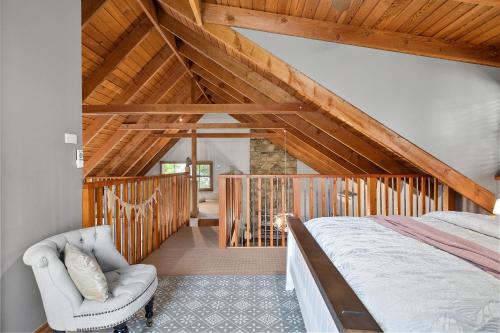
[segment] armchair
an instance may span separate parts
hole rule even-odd
[[[130,266],[116,249],[111,236],[111,228],[106,225],[72,231],[54,236],[35,244],[26,251],[23,258],[24,263],[32,267],[41,295],[49,326],[56,332],[61,331],[82,331],[103,329],[113,327],[115,332],[124,333],[129,332],[125,322],[132,317],[141,307],[146,306],[147,325],[152,326],[154,294],[158,285],[156,270],[155,266],[140,264]],[[99,263],[106,277],[110,296],[105,302],[101,302],[84,299],[71,279],[63,262],[63,251],[67,242],[78,247],[86,253],[92,253]]]

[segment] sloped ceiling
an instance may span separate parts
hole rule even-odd
[[[143,175],[175,143],[177,139],[158,136],[158,130],[140,130],[127,128],[125,124],[135,124],[140,127],[148,124],[181,123],[196,123],[202,115],[197,113],[165,112],[160,114],[147,111],[154,104],[189,104],[183,110],[195,110],[194,104],[217,104],[236,119],[246,123],[267,123],[282,129],[258,130],[281,133],[286,129],[288,151],[322,174],[404,174],[423,173],[430,174],[490,211],[494,200],[493,194],[398,135],[312,80],[229,28],[221,25],[208,24],[198,25],[188,1],[180,0],[83,0],[82,21],[83,132],[85,155],[84,176],[98,175],[115,176]],[[314,111],[287,113],[274,112],[246,113],[238,112],[238,104],[256,103],[274,110],[291,104]],[[317,3],[316,12],[321,10],[321,1],[304,1],[302,12],[313,2]],[[162,134],[186,131],[181,129],[161,129]],[[284,145],[282,136],[271,138],[277,144]],[[276,5],[282,1],[266,1],[264,7]],[[110,112],[96,113],[97,105]],[[351,11],[358,5],[352,0]],[[144,105],[140,112],[136,105]]]

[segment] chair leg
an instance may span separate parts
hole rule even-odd
[[[128,328],[126,324],[126,322],[124,322],[114,327],[114,329],[113,333],[127,333],[129,332]]]
[[[150,301],[146,304],[145,308],[146,314],[146,323],[148,327],[151,327],[153,324],[153,310],[154,300],[154,296],[153,296]]]

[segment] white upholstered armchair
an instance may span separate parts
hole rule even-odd
[[[114,327],[115,332],[128,332],[126,321],[130,318],[140,309],[145,306],[148,327],[152,324],[153,309],[153,299],[158,283],[156,268],[150,265],[129,265],[116,249],[113,243],[110,226],[99,226],[69,232],[54,236],[35,244],[26,251],[23,258],[24,262],[32,267],[41,295],[49,326],[55,331],[79,331],[94,330]],[[62,259],[62,253],[67,242],[78,247],[85,252],[94,254],[106,277],[110,296],[105,302],[93,301],[83,298],[70,277]]]

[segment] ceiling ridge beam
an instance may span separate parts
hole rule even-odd
[[[260,68],[267,71],[274,77],[282,82],[286,83],[305,99],[319,106],[334,117],[346,123],[354,129],[365,135],[374,141],[397,154],[430,175],[435,177],[451,188],[488,211],[492,212],[496,197],[493,193],[406,139],[343,99],[249,40],[237,32],[224,26],[205,23],[200,29],[222,44],[232,52]],[[192,14],[189,8],[185,8],[185,3],[170,0],[159,0],[164,6],[186,20],[193,21]]]
[[[98,68],[93,72],[83,81],[82,96],[82,100],[85,100],[104,80],[134,49],[139,44],[143,41],[151,30],[151,26],[148,20],[143,18],[144,19],[138,19],[139,21],[132,31],[128,33],[121,39],[119,43],[105,58]]]
[[[444,59],[498,67],[500,66],[500,50],[493,46],[475,46],[471,44],[447,41],[447,40],[404,33],[360,27],[332,22],[278,14],[241,8],[204,3],[203,18],[204,22],[214,24],[251,29],[325,41],[359,46]]]

